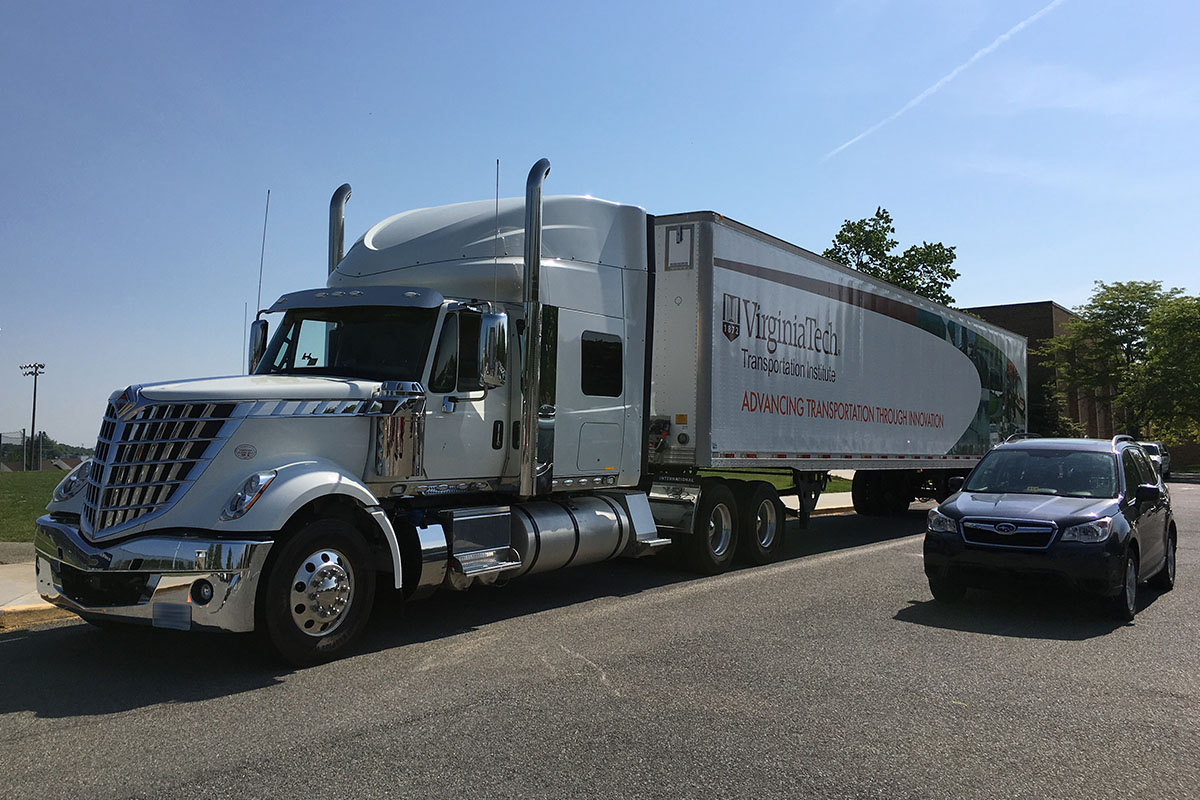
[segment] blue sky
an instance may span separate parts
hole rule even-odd
[[[960,306],[1050,300],[1071,307],[1086,301],[1095,280],[1152,279],[1200,293],[1193,237],[1197,222],[1200,6],[1190,2],[1087,0],[856,0],[822,3],[398,3],[68,2],[0,4],[0,243],[0,432],[29,427],[32,384],[17,365],[42,360],[37,425],[62,442],[92,444],[108,394],[131,383],[239,372],[243,363],[243,309],[256,301],[265,194],[271,190],[262,297],[324,284],[329,196],[342,181],[355,187],[346,218],[349,242],[378,219],[408,208],[492,197],[498,158],[502,196],[520,195],[529,165],[544,155],[554,163],[546,193],[589,194],[643,206],[653,214],[710,209],[820,252],[845,220],[870,216],[880,204],[893,214],[902,246],[926,240],[956,245],[961,279],[950,288]]]

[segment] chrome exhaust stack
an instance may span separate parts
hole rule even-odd
[[[329,220],[329,263],[328,270],[330,275],[336,269],[344,255],[344,211],[351,194],[351,186],[347,183],[343,183],[335,192],[331,198]]]
[[[519,493],[523,497],[531,497],[549,492],[551,477],[553,438],[553,417],[548,415],[548,437],[539,436],[539,416],[541,392],[542,324],[542,306],[540,300],[541,237],[542,229],[542,186],[550,170],[550,160],[543,158],[532,167],[527,178],[525,209],[524,287],[525,343],[522,381],[523,387],[521,424],[522,446]],[[549,449],[549,457],[545,457],[542,451]],[[549,438],[548,442],[539,440]]]

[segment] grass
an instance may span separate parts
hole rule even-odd
[[[825,493],[844,492],[850,492],[852,484],[851,481],[843,478],[831,476],[826,487]]]
[[[35,528],[35,520],[44,513],[45,506],[50,501],[53,490],[67,473],[56,470],[51,471],[0,473],[0,541],[17,542],[32,541]]]
[[[727,478],[737,480],[762,480],[773,484],[777,489],[782,491],[791,487],[792,483],[790,473],[774,472],[755,473],[751,472],[731,472],[703,470],[702,475],[706,476]],[[830,476],[825,493],[842,492],[851,492],[851,482],[845,479]]]

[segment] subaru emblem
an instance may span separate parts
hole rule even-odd
[[[1016,532],[1017,526],[1012,523],[1005,522],[995,525],[995,532],[1002,534],[1012,534]]]

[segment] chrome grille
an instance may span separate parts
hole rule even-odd
[[[1046,549],[1052,543],[1058,528],[1053,522],[1041,520],[990,519],[982,518],[964,518],[961,523],[961,530],[964,541],[969,544],[1020,549]]]
[[[108,404],[88,478],[83,517],[84,532],[93,535],[114,535],[122,529],[160,513],[178,500],[233,431],[240,420],[233,417],[237,406],[233,403],[176,403],[144,405],[132,411],[125,409],[125,419],[113,404]]]

